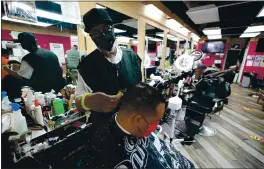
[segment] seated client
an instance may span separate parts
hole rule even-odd
[[[170,143],[162,141],[157,135],[153,133],[156,129],[165,112],[165,101],[161,94],[154,88],[144,83],[139,83],[133,87],[128,89],[121,100],[121,107],[119,111],[112,119],[109,125],[98,129],[93,136],[92,140],[89,145],[78,153],[77,157],[74,163],[78,165],[74,167],[83,168],[194,168],[194,165],[172,147]]]

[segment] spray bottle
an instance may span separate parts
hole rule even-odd
[[[33,112],[34,110],[33,116],[38,124],[42,125],[43,126],[44,125],[44,121],[42,111],[42,109],[38,102],[38,100],[34,100]]]

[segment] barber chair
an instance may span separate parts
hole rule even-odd
[[[228,104],[228,100],[226,95],[224,95],[220,92],[215,92],[215,89],[210,88],[210,86],[207,86],[207,81],[203,82],[203,81],[198,84],[196,89],[189,89],[183,90],[183,97],[184,95],[183,101],[184,101],[183,105],[186,105],[186,112],[185,119],[187,135],[189,136],[193,136],[198,133],[203,136],[212,136],[216,134],[216,130],[214,128],[207,126],[203,124],[205,117],[209,117],[211,120],[211,115],[221,111],[223,108],[224,104]],[[218,85],[218,87],[223,87],[221,83],[216,85]],[[209,81],[213,83],[215,82],[213,81]],[[213,86],[215,86],[214,83]]]

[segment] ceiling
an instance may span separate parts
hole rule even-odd
[[[205,28],[215,27],[219,27],[222,29],[222,33],[223,37],[238,37],[245,31],[248,26],[252,25],[258,25],[264,23],[264,17],[256,17],[264,5],[264,1],[247,1],[249,2],[241,1],[216,1],[218,2],[212,1],[196,1],[198,2],[190,1],[175,1],[177,2],[169,1],[163,1],[162,3],[175,14],[198,33],[200,36],[204,36],[202,30]],[[208,5],[213,4],[218,7],[219,18],[219,22],[208,23],[202,24],[195,24],[189,17],[186,13],[190,8],[203,6],[204,5]]]
[[[138,32],[137,28],[138,26],[138,21],[128,16],[111,9],[107,8],[106,9],[114,22],[114,27],[123,30],[127,31],[126,32],[120,33],[116,33],[117,36],[124,36],[137,39],[135,36]],[[147,24],[146,27],[146,36],[157,38],[162,40],[164,38],[157,36],[156,37],[156,33],[164,32],[163,31],[159,29]]]

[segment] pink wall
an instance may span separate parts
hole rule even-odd
[[[33,33],[37,40],[38,44],[40,47],[45,49],[50,50],[49,42],[50,43],[59,43],[63,44],[64,49],[64,53],[66,53],[67,50],[71,49],[71,44],[70,37],[58,36],[42,34]],[[13,39],[10,35],[11,31],[9,30],[1,30],[2,35],[1,36],[2,40],[13,40]]]
[[[264,67],[248,66],[246,66],[247,61],[246,59],[245,65],[243,71],[244,72],[253,72],[258,74],[258,78],[263,78],[264,76]],[[254,56],[260,55],[264,56],[264,52],[255,52],[257,44],[257,41],[250,41],[249,44],[249,48],[247,56],[250,55],[256,57]]]
[[[213,65],[215,60],[221,60],[222,69],[223,67],[224,62],[228,49],[230,49],[230,44],[226,43],[224,52],[224,56],[222,56],[222,59],[219,55],[215,55],[215,53],[208,53],[206,54],[206,58],[204,59],[202,59],[202,63],[207,66],[211,66]],[[198,50],[202,50],[203,44],[206,42],[199,42],[198,45]]]
[[[224,52],[224,55],[221,59],[218,55],[217,57],[214,53],[207,53],[207,57],[206,58],[202,60],[202,63],[206,65],[207,66],[211,66],[213,65],[215,60],[221,60],[222,69],[224,65],[224,62],[226,55],[228,51],[234,44],[238,44],[240,45],[240,49],[244,48],[246,43],[246,40],[244,39],[236,38],[232,38],[227,40]],[[198,43],[198,50],[202,50],[203,45],[204,41],[202,41]]]

